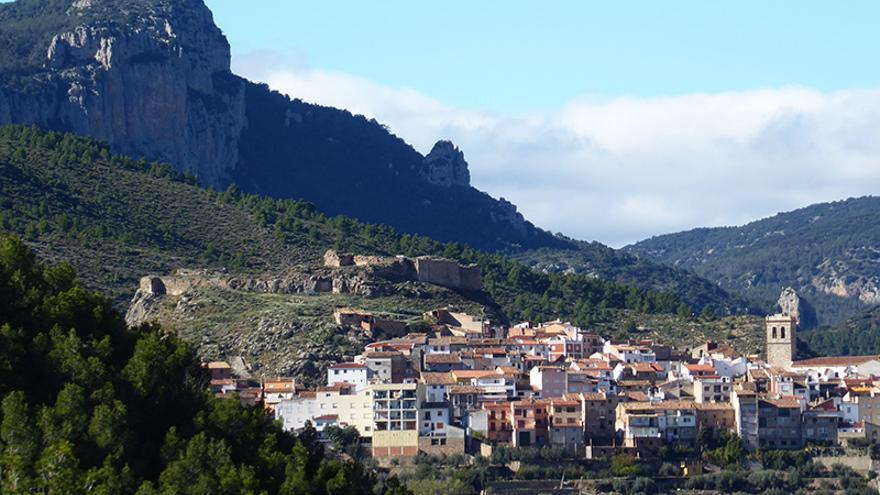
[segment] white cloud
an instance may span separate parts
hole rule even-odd
[[[650,98],[576,98],[559,110],[528,114],[497,114],[450,106],[410,88],[388,87],[355,75],[306,68],[303,63],[271,64],[279,68],[271,70],[248,54],[234,58],[235,67],[245,76],[264,81],[273,88],[306,101],[335,106],[378,119],[424,154],[438,138],[451,139],[466,152],[474,185],[497,197],[507,197],[536,225],[582,239],[597,240],[616,246],[650,236],[694,227],[737,224],[812,203],[880,192],[880,89],[853,90],[824,93],[801,87]]]

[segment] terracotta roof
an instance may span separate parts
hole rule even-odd
[[[773,405],[778,408],[784,408],[788,409],[795,408],[799,408],[800,406],[799,402],[795,399],[786,397],[787,398],[773,399],[764,399],[764,401]]]
[[[457,380],[464,379],[472,379],[486,377],[499,377],[503,376],[494,371],[488,370],[456,370],[451,372]]]
[[[432,372],[421,372],[421,381],[426,384],[435,385],[445,385],[454,384],[455,380],[451,374],[452,373]]]
[[[852,366],[862,364],[874,360],[880,361],[880,356],[876,355],[869,355],[865,356],[848,356],[820,357],[792,362],[792,367],[818,367],[827,366],[831,367],[836,366]]]
[[[632,369],[638,372],[662,372],[664,371],[662,367],[659,363],[653,362],[642,362],[638,363],[634,363],[629,365]]]
[[[461,355],[457,353],[452,353],[450,354],[426,354],[424,357],[425,363],[440,364],[453,364],[461,362]]]
[[[314,417],[315,420],[338,420],[338,415],[332,414],[326,414],[328,415],[323,415]]]
[[[370,352],[366,354],[366,358],[371,359],[380,358],[390,358],[399,356],[403,356],[400,352],[394,351],[376,351],[374,352]]]
[[[692,372],[717,372],[714,366],[706,364],[684,364],[685,368]]]
[[[333,369],[364,369],[368,367],[363,364],[351,362],[343,362],[341,363],[335,363],[328,368]]]
[[[590,393],[582,393],[581,395],[585,401],[607,401],[607,395],[603,392],[592,392]]]
[[[625,394],[628,400],[636,402],[648,402],[648,397],[644,392],[640,391],[627,391]]]
[[[453,385],[448,388],[448,394],[478,394],[484,392],[484,388],[468,385]]]

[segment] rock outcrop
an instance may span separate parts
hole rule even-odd
[[[424,160],[423,178],[430,183],[443,186],[470,186],[470,177],[468,165],[464,158],[463,152],[448,140],[441,140],[436,143]]]
[[[782,291],[778,299],[777,304],[780,314],[795,317],[801,330],[811,329],[816,327],[818,323],[815,309],[791,287],[785,287]]]
[[[42,70],[32,77],[33,86],[25,89],[7,85],[0,88],[0,124],[24,123],[91,136],[109,143],[114,152],[172,163],[182,171],[198,175],[204,184],[219,187],[225,182],[238,161],[239,136],[244,126],[244,81],[230,73],[230,47],[221,31],[214,25],[211,11],[201,2],[156,2],[150,11],[121,22],[90,22],[93,12],[113,7],[107,0],[74,1],[67,14],[86,23],[51,36]]]

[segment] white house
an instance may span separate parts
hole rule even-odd
[[[359,388],[367,386],[372,374],[371,370],[364,364],[348,362],[338,363],[332,365],[328,368],[327,385],[332,386],[337,384],[348,383],[354,385]]]

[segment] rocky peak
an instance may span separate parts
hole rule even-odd
[[[468,168],[468,164],[464,158],[464,153],[449,140],[440,140],[433,147],[430,153],[425,157],[422,175],[425,180],[433,184],[445,186],[455,185],[468,187],[470,183],[470,176]]]
[[[809,303],[804,299],[791,287],[786,287],[781,292],[778,300],[777,305],[781,314],[795,317],[801,329],[810,329],[815,327],[817,323],[817,319],[815,311]]]

